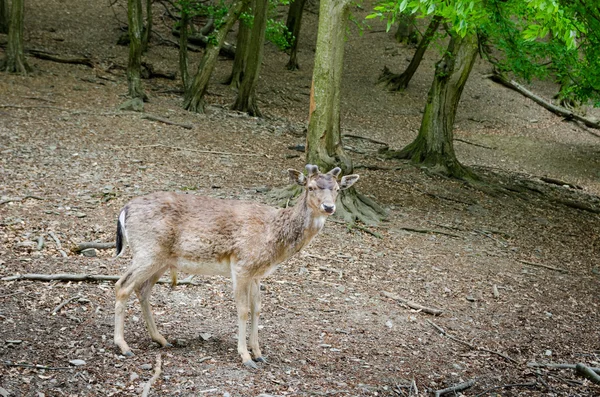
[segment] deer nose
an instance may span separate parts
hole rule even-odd
[[[322,208],[325,212],[329,214],[333,214],[335,211],[335,205],[332,205],[322,204]]]

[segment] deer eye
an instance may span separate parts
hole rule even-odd
[[[310,186],[309,185],[308,190],[312,192],[313,191],[316,189],[314,186]]]

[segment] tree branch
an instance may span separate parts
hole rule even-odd
[[[422,312],[436,316],[442,315],[443,311],[444,310],[426,307],[414,302],[405,299],[395,294],[386,291],[382,291],[382,295],[391,299],[398,300],[396,301],[400,302],[413,309],[422,311]]]

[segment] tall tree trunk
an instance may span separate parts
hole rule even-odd
[[[441,17],[435,16],[432,19],[426,30],[408,67],[402,74],[393,74],[386,66],[379,78],[378,82],[385,83],[390,91],[398,91],[405,90],[421,62],[425,52],[432,40],[441,22]]]
[[[199,65],[198,70],[191,85],[184,98],[184,108],[187,110],[200,113],[204,113],[204,98],[210,78],[217,62],[220,48],[223,44],[228,33],[239,16],[246,2],[241,0],[238,0],[230,6],[229,11],[222,26],[216,28],[214,33],[217,44],[216,45],[209,42]]]
[[[9,30],[10,20],[10,13],[8,0],[0,0],[0,33],[3,34],[7,34]]]
[[[32,70],[28,64],[24,54],[23,33],[24,7],[24,0],[13,0],[11,6],[11,14],[9,27],[8,40],[6,51],[6,56],[1,65],[0,69],[7,72],[24,74],[25,75]]]
[[[153,20],[152,6],[153,0],[146,0],[146,25],[143,31],[142,42],[142,53],[146,53],[148,49],[149,42],[151,38],[152,31],[153,25]]]
[[[311,92],[308,130],[306,148],[306,159],[307,163],[318,165],[323,172],[339,166],[345,175],[354,172],[351,158],[343,149],[340,125],[340,94],[342,77],[345,35],[349,13],[350,0],[320,0],[319,23]],[[342,216],[346,221],[352,222],[358,218],[368,224],[375,224],[384,216],[384,212],[375,202],[358,193],[353,187],[340,192],[337,214]]]
[[[185,95],[189,94],[188,93],[190,76],[189,77],[188,56],[188,47],[187,40],[188,42],[189,24],[190,17],[186,10],[182,10],[181,14],[180,25],[179,50],[179,66],[182,82],[183,87]]]
[[[147,97],[143,89],[141,81],[141,66],[142,44],[142,32],[143,26],[142,19],[142,4],[141,0],[128,0],[128,13],[129,35],[130,39],[129,48],[129,56],[127,72],[129,96],[134,99],[138,99],[147,100]]]
[[[292,40],[290,50],[290,57],[286,67],[289,70],[295,70],[299,69],[299,65],[297,61],[297,53],[299,38],[302,16],[306,0],[295,0],[290,3],[286,25],[287,30],[292,33]]]
[[[250,43],[248,48],[247,63],[243,78],[234,104],[231,109],[246,112],[252,116],[256,116],[260,117],[261,113],[258,107],[256,96],[256,91],[263,55],[267,16],[268,4],[268,0],[255,0],[254,17],[251,33]]]
[[[425,166],[438,173],[462,179],[476,179],[475,175],[461,164],[456,157],[453,145],[453,128],[458,104],[466,82],[472,69],[478,51],[476,35],[470,34],[462,38],[456,34],[452,34],[447,50],[441,60],[436,64],[434,80],[430,89],[420,129],[418,135],[414,141],[400,151],[389,151],[386,155],[393,158],[410,159],[414,162]]]
[[[231,74],[226,83],[230,85],[233,88],[237,89],[240,87],[245,71],[247,61],[248,49],[250,42],[251,29],[248,23],[242,19],[240,19],[239,24],[236,45],[235,57],[234,60]],[[248,12],[251,7],[252,7],[253,1],[249,1],[242,12]]]
[[[400,15],[398,23],[398,28],[396,32],[394,37],[399,43],[410,44],[416,44],[418,41],[418,35],[416,31],[414,22],[416,14],[404,14],[404,13]]]

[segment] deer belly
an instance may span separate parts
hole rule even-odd
[[[192,261],[181,258],[179,258],[176,263],[176,267],[179,271],[190,274],[217,275],[226,276],[230,276],[231,274],[230,266],[228,261],[200,262]]]

